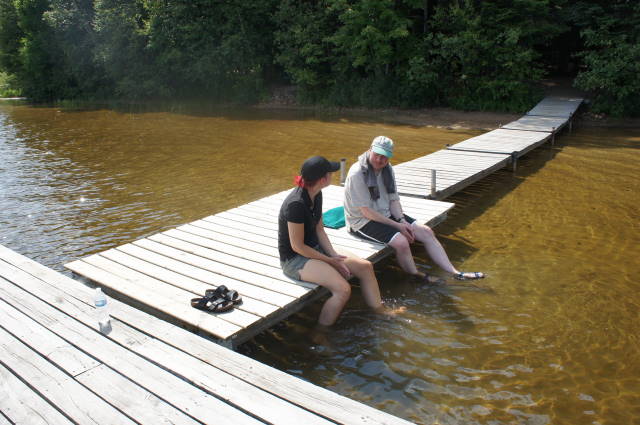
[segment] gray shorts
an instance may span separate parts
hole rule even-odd
[[[283,262],[281,262],[281,266],[284,274],[288,277],[292,279],[298,280],[302,280],[300,274],[300,270],[302,270],[310,258],[297,254],[293,257]],[[327,255],[322,248],[318,244],[312,248],[323,254]]]

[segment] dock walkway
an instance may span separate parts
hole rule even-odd
[[[0,245],[0,423],[95,424],[221,423],[240,424],[285,423],[404,424],[408,422],[276,370],[192,333],[190,329],[201,331],[231,348],[283,319],[325,293],[322,287],[286,278],[280,271],[277,248],[277,213],[288,190],[68,264],[70,270],[146,307],[144,311],[110,298],[111,327],[100,331],[92,302],[92,289]],[[432,227],[443,221],[454,204],[418,198],[443,198],[484,177],[552,138],[571,120],[582,99],[544,99],[524,117],[501,128],[395,167],[404,211]],[[239,291],[245,302],[231,313],[211,315],[190,307],[190,299],[222,284]],[[344,229],[327,231],[334,245],[376,262],[389,252],[385,247],[353,237]],[[332,186],[323,190],[325,211],[342,204],[342,187]],[[187,330],[156,317],[156,313],[179,320]],[[438,178],[432,185],[434,169]]]
[[[116,300],[110,300],[111,327],[100,332],[92,303],[93,290],[80,283],[0,245],[0,424],[203,424],[262,424],[266,423],[317,424],[409,424],[406,421],[286,374]]]
[[[192,329],[206,333],[229,347],[234,347],[296,312],[308,303],[327,293],[324,289],[308,282],[296,281],[284,276],[280,267],[277,248],[277,217],[280,206],[288,191],[279,193],[134,242],[77,260],[65,265],[70,270],[143,305],[149,310],[174,318]],[[405,211],[422,223],[434,226],[444,219],[452,204],[416,198],[442,199],[505,166],[553,137],[571,118],[581,99],[547,98],[531,110],[537,115],[528,115],[502,128],[472,138],[426,156],[395,166],[398,188]],[[190,299],[220,285],[237,290],[245,302],[230,313],[214,315],[191,308]],[[390,252],[383,245],[367,242],[348,233],[346,228],[326,230],[334,246],[375,262]],[[343,204],[343,187],[331,186],[323,190],[325,211]]]
[[[277,216],[281,205],[289,190],[226,211],[66,264],[67,268],[101,285],[140,303],[152,311],[156,311],[178,320],[195,330],[203,332],[229,347],[233,348],[299,310],[308,303],[327,293],[325,289],[314,284],[290,279],[281,272],[277,244]],[[222,314],[211,314],[192,308],[189,300],[220,284],[239,291],[244,301],[231,312]],[[338,249],[346,250],[375,262],[388,253],[384,245],[363,240],[350,234],[346,228],[326,230],[333,244]],[[407,213],[424,223],[434,226],[445,219],[447,211],[454,206],[450,203],[403,197],[403,204]],[[331,186],[323,189],[324,211],[342,205],[343,187]]]
[[[511,161],[510,157],[504,154],[481,152],[466,152],[443,149],[419,158],[393,166],[396,177],[398,192],[404,195],[434,199],[444,199],[467,186],[504,167]]]
[[[444,199],[469,185],[510,164],[515,169],[517,159],[550,140],[553,145],[556,136],[567,124],[571,130],[573,116],[584,99],[576,98],[546,97],[524,116],[497,129],[463,141],[422,157],[394,166],[399,193],[410,196],[432,199]]]

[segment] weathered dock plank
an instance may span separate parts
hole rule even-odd
[[[86,415],[92,415],[98,424],[110,421],[111,417],[103,417],[100,411],[94,411],[92,406],[93,398],[85,399],[83,394],[87,389],[91,390],[114,407],[128,416],[144,423],[151,423],[161,415],[167,423],[184,424],[194,424],[198,422],[175,409],[163,401],[105,365],[98,362],[83,351],[32,319],[27,315],[15,309],[4,301],[0,301],[0,324],[15,338],[10,348],[14,354],[20,355],[20,359],[37,366],[37,374],[41,373],[42,364],[46,364],[45,359],[69,375],[64,379],[65,383],[78,382],[86,387],[75,385],[71,389],[75,397],[82,397]],[[15,366],[15,362],[10,362],[22,378],[28,377],[27,382],[37,382],[42,377],[27,376],[25,370]],[[101,336],[94,332],[88,332],[88,336],[92,342],[99,342]],[[38,303],[11,298],[27,307],[31,308]],[[28,342],[30,350],[27,357],[21,347],[24,341]],[[37,391],[44,391],[46,387],[39,385]],[[73,411],[74,405],[70,404],[67,408]],[[54,386],[51,391],[61,390]],[[73,399],[75,404],[78,399]]]
[[[194,423],[223,423],[238,424],[281,423],[327,424],[332,423],[374,424],[409,424],[406,421],[306,382],[253,360],[115,299],[110,299],[111,329],[104,333],[99,332],[92,302],[93,290],[79,282],[36,263],[0,245],[0,380],[0,399],[3,417],[12,423],[97,423],[185,424]],[[78,366],[73,359],[85,358]]]
[[[567,118],[561,117],[537,116],[526,115],[515,121],[509,123],[500,127],[502,129],[514,130],[533,131],[553,133],[559,132],[568,122]]]
[[[585,99],[578,97],[555,97],[551,96],[543,99],[533,108],[526,115],[550,116],[553,117],[562,117],[568,119],[572,117]]]
[[[401,194],[410,196],[434,199],[445,199],[456,192],[511,163],[514,167],[517,159],[549,140],[553,143],[556,134],[567,124],[571,125],[571,118],[582,102],[582,98],[566,98],[550,97],[544,99],[526,115],[497,129],[463,141],[441,150],[401,164],[394,165],[398,189]]]
[[[0,401],[2,401],[2,407],[0,415],[0,424],[5,425],[15,424],[50,425],[72,425],[73,423],[63,415],[39,394],[34,391],[10,371],[0,364],[0,381],[2,384],[0,387]],[[6,415],[7,419],[2,415]]]
[[[394,166],[399,193],[406,195],[434,199],[444,199],[454,193],[505,166],[509,163],[510,158],[503,154],[446,150],[441,150],[431,154]],[[436,174],[435,194],[432,194],[432,169]]]
[[[447,149],[451,150],[493,153],[509,155],[518,158],[546,142],[553,136],[549,133],[545,132],[515,130],[497,129],[447,147]]]
[[[99,424],[98,418],[102,418],[106,422],[112,424],[135,424],[131,419],[123,415],[113,406],[109,404],[59,369],[55,365],[13,336],[2,328],[0,328],[0,358],[9,365],[14,373],[32,386],[58,409],[77,423]],[[13,409],[19,410],[19,406],[12,406]]]
[[[3,259],[0,263],[0,276],[6,277],[4,284],[0,285],[0,298],[22,313],[22,321],[33,320],[41,327],[41,333],[28,333],[22,337],[29,346],[29,352],[25,351],[22,341],[14,340],[7,352],[12,356],[6,357],[3,353],[0,357],[9,359],[8,363],[13,371],[28,382],[68,416],[80,423],[135,423],[129,419],[144,417],[144,411],[156,411],[155,419],[145,423],[157,423],[159,415],[165,414],[169,417],[187,414],[205,422],[215,421],[217,416],[209,410],[219,409],[234,422],[245,423],[255,423],[250,417],[213,396],[194,387],[182,379],[136,354],[128,348],[142,346],[150,340],[141,334],[132,335],[126,330],[118,331],[115,320],[111,334],[121,336],[124,346],[107,339],[96,330],[97,322],[90,307],[79,309],[78,300],[68,295],[58,294],[53,303],[43,294],[47,291],[54,291],[52,286],[36,279],[29,274],[7,263]],[[146,396],[140,401],[146,403],[137,408],[120,405],[118,400],[110,400],[107,394],[90,392],[81,382],[81,374],[73,375],[73,370],[64,369],[66,363],[50,356],[46,345],[48,340],[55,340],[60,347],[72,347],[95,359],[127,378],[120,390],[125,393],[146,390]],[[24,367],[17,359],[28,358],[28,365]],[[169,405],[159,400],[172,400]],[[174,412],[175,407],[183,413]],[[37,368],[30,371],[27,366]],[[124,411],[125,417],[118,411]],[[206,410],[201,406],[209,406]]]
[[[230,337],[242,329],[228,320],[224,320],[212,315],[205,315],[199,314],[188,304],[180,301],[172,302],[163,293],[159,295],[145,280],[137,279],[127,279],[119,276],[117,270],[110,269],[106,270],[93,263],[99,259],[99,255],[87,257],[84,261],[74,263],[69,267],[75,272],[86,277],[130,298],[143,302],[149,307],[191,324],[197,328],[224,339]]]
[[[143,304],[152,311],[160,312],[232,346],[239,344],[287,317],[327,292],[314,284],[290,279],[281,272],[277,247],[277,219],[280,207],[289,190],[276,194],[143,239],[71,262],[65,266],[74,272]],[[190,300],[219,285],[224,285],[238,291],[245,301],[230,313],[214,315],[190,307]],[[385,246],[358,238],[343,229],[325,229],[335,247],[375,261],[390,253]],[[434,225],[443,219],[453,204],[405,197],[403,203],[406,212],[422,222]],[[342,204],[342,187],[330,186],[323,190],[325,211]]]

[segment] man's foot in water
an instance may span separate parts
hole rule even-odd
[[[454,274],[454,278],[461,281],[470,280],[474,280],[481,279],[485,277],[484,273],[480,272],[459,272]]]
[[[414,277],[418,282],[430,285],[438,285],[443,284],[445,283],[444,279],[441,278],[437,276],[422,272],[420,272],[420,271],[413,275]]]

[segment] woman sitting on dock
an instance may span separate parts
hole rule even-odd
[[[280,259],[284,274],[293,279],[315,283],[328,289],[332,294],[322,307],[318,322],[321,326],[329,326],[335,323],[350,296],[351,288],[347,280],[353,275],[359,278],[365,302],[376,311],[384,312],[377,280],[370,262],[347,253],[340,255],[334,249],[324,229],[322,218],[322,189],[330,185],[332,173],[339,169],[339,163],[330,161],[320,156],[315,156],[306,160],[302,166],[300,176],[295,177],[297,186],[285,199],[280,210],[278,239]]]

